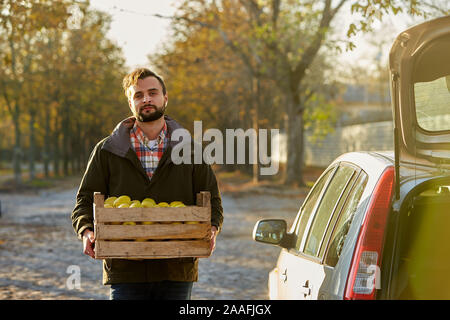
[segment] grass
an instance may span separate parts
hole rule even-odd
[[[30,181],[24,184],[33,188],[42,189],[54,187],[54,181],[42,179],[34,179]]]
[[[253,182],[252,175],[238,170],[232,171],[226,171],[219,167],[214,168],[219,185],[220,190],[226,192],[238,192],[280,192],[284,194],[306,194],[312,187],[323,171],[323,168],[307,167],[304,168],[304,179],[306,186],[304,187],[285,185],[282,180],[282,174],[272,177],[261,179],[256,183]]]
[[[62,177],[51,175],[47,179],[42,172],[36,173],[35,178],[30,181],[29,170],[23,170],[22,177],[22,183],[17,185],[14,178],[14,174],[12,168],[0,168],[0,192],[9,192],[38,191],[42,189],[63,188],[77,188],[81,180],[81,174],[71,175],[67,177]],[[262,179],[256,184],[253,182],[252,175],[238,170],[231,171],[227,171],[220,167],[213,167],[221,190],[225,191],[230,190],[241,190],[261,186],[271,187],[279,189],[297,189],[294,187],[284,185],[280,174],[275,177]],[[301,189],[310,189],[323,171],[324,168],[304,167],[304,180],[307,187]]]
[[[81,174],[77,174],[63,177],[59,176],[54,176],[53,174],[49,177],[45,177],[43,173],[36,173],[35,178],[30,180],[29,173],[23,173],[21,178],[22,178],[21,184],[17,184],[13,174],[6,176],[2,174],[0,181],[0,192],[8,193],[21,192],[36,192],[40,190],[58,188],[59,190],[73,188],[78,186],[81,180]]]

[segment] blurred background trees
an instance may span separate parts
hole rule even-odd
[[[157,53],[149,53],[149,67],[161,73],[166,80],[169,94],[168,113],[192,131],[194,120],[203,120],[203,129],[216,128],[224,132],[227,128],[281,129],[287,136],[287,160],[282,177],[285,184],[304,185],[303,166],[305,130],[310,132],[309,140],[318,141],[332,131],[337,118],[337,104],[341,103],[344,78],[368,80],[381,97],[386,94],[387,66],[379,59],[374,73],[355,63],[352,67],[344,66],[335,58],[342,52],[355,47],[352,36],[371,31],[371,24],[386,15],[403,12],[413,16],[430,12],[436,16],[448,13],[448,4],[434,0],[420,1],[408,0],[178,0],[175,15],[170,17],[159,16],[157,10],[145,14],[171,20],[171,34]],[[95,143],[110,133],[118,122],[130,114],[120,81],[128,70],[121,48],[106,36],[112,19],[108,14],[93,9],[88,1],[64,0],[0,0],[0,163],[12,163],[16,184],[22,183],[22,166],[26,165],[30,180],[35,177],[37,162],[45,177],[68,175],[81,172]],[[258,165],[225,166],[246,171],[258,182]],[[381,38],[371,44],[382,53],[390,44]]]
[[[152,65],[156,65],[167,78],[171,89],[176,88],[175,100],[171,100],[170,109],[182,113],[187,123],[196,117],[217,128],[281,128],[286,132],[287,157],[284,179],[285,184],[303,186],[304,147],[305,129],[312,131],[312,140],[316,141],[330,132],[336,119],[335,102],[340,90],[339,77],[333,74],[336,67],[336,57],[339,52],[356,48],[351,36],[371,31],[373,21],[382,20],[383,16],[403,12],[413,16],[435,13],[439,16],[449,11],[448,4],[438,4],[434,1],[401,0],[397,1],[383,0],[185,0],[179,2],[178,10],[172,20],[173,35],[166,45],[162,54],[149,56]],[[387,67],[379,62],[377,76],[379,91],[384,95],[384,86],[378,83],[386,81]],[[343,21],[334,21],[341,16],[343,8],[352,13]],[[336,39],[336,34],[343,30],[347,35]],[[257,178],[257,165],[253,165],[253,176]]]
[[[93,146],[99,139],[103,137],[122,119],[127,115],[126,101],[121,89],[121,80],[125,72],[124,59],[120,49],[105,37],[111,18],[103,13],[89,9],[86,3],[67,1],[33,0],[19,1],[3,0],[0,6],[0,150],[1,161],[12,161],[16,185],[22,182],[22,163],[28,163],[29,178],[34,180],[37,161],[42,164],[45,177],[71,174],[79,171],[85,166]],[[79,14],[76,21],[71,20],[75,8]]]

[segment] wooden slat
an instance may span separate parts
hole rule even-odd
[[[103,195],[99,192],[94,192],[94,205],[93,203],[94,211],[93,209],[94,220],[96,217],[96,212],[97,212],[99,208],[103,208],[104,206],[104,195]]]
[[[145,221],[201,221],[210,222],[210,208],[206,207],[189,206],[185,207],[170,207],[158,208],[160,207],[152,208],[96,208],[95,218],[97,223],[106,222]]]
[[[202,207],[209,207],[211,206],[210,201],[211,197],[210,192],[203,191],[197,194],[196,202],[196,205]]]
[[[201,191],[203,192],[199,192],[203,195],[203,202],[202,206],[205,207],[211,207],[211,196],[210,192],[209,192]]]
[[[201,240],[195,240],[193,241],[174,241],[130,242],[100,241],[96,242],[95,254],[97,259],[112,258],[137,258],[150,259],[163,258],[186,257],[206,257],[210,256],[210,245],[209,241]]]
[[[108,239],[112,240],[129,239],[193,239],[191,238],[201,239],[207,237],[209,231],[211,227],[210,224],[204,223],[206,224],[164,224],[142,225],[98,225],[96,238],[103,240]]]
[[[94,192],[94,203],[96,206],[97,207],[103,207],[104,203],[104,195],[103,195],[99,192]]]

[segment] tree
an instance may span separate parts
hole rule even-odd
[[[200,27],[215,30],[224,42],[241,61],[256,80],[267,76],[275,80],[276,84],[284,96],[284,107],[288,120],[288,153],[286,184],[304,185],[303,174],[304,124],[305,111],[309,100],[318,94],[308,82],[309,73],[314,62],[325,45],[332,45],[328,38],[332,29],[332,23],[338,14],[346,5],[350,5],[355,20],[347,22],[347,50],[355,47],[350,37],[360,32],[368,32],[375,18],[380,19],[385,15],[390,13],[395,14],[404,11],[414,16],[427,14],[437,9],[434,5],[430,10],[429,1],[406,0],[402,1],[380,0],[367,0],[363,1],[349,0],[334,1],[330,0],[315,1],[311,0],[296,1],[292,0],[254,0],[214,1],[198,0],[196,1],[184,1],[179,8],[179,13],[173,20],[193,29]],[[242,25],[246,25],[246,32],[242,32]]]
[[[270,79],[265,79],[260,75],[262,71],[258,71],[257,62],[249,60],[236,59],[234,52],[230,46],[225,43],[214,28],[204,27],[207,23],[192,23],[183,18],[173,25],[173,37],[174,41],[169,43],[160,54],[149,56],[151,62],[167,77],[166,81],[169,88],[169,112],[174,115],[190,129],[194,120],[201,118],[206,126],[217,128],[224,133],[226,128],[269,128],[274,126],[278,127],[283,118],[282,114],[276,109],[272,107],[277,98]],[[239,15],[233,19],[226,20],[227,28],[233,28],[240,33],[248,33],[250,29],[247,25],[239,22],[244,17]],[[229,1],[223,14],[227,15],[228,11],[232,12],[236,10],[236,3]],[[255,181],[259,175],[257,163],[250,166]],[[214,20],[214,16],[210,15],[208,19]],[[227,168],[237,168],[230,164]]]
[[[17,184],[21,184],[20,155],[26,154],[30,169],[30,179],[35,177],[35,160],[43,159],[45,176],[50,176],[50,168],[53,163],[53,173],[67,175],[80,171],[85,163],[94,144],[108,133],[127,113],[126,102],[121,89],[121,80],[125,72],[123,55],[120,49],[106,37],[111,20],[109,16],[101,12],[89,9],[88,3],[67,1],[60,2],[35,0],[20,1],[1,1],[0,50],[0,112],[9,116],[0,121],[12,121],[14,128],[14,144],[7,143],[2,147],[15,150],[14,155],[15,180]],[[81,11],[81,17],[75,27],[69,24],[73,5]]]
[[[8,111],[13,121],[15,136],[15,142],[13,154],[13,162],[15,178],[17,184],[21,184],[21,160],[23,155],[22,144],[21,119],[23,115],[24,104],[33,96],[28,95],[27,84],[34,75],[35,69],[34,60],[36,56],[33,50],[33,45],[39,35],[40,29],[45,28],[49,29],[61,27],[67,17],[66,10],[66,5],[63,3],[55,3],[49,0],[45,1],[31,0],[19,2],[10,0],[6,0],[1,3],[0,10],[0,35],[3,44],[2,51],[2,67],[1,73],[2,77],[0,89]],[[35,117],[35,111],[34,106],[30,106],[30,112],[31,118]],[[29,153],[33,156],[33,150]]]

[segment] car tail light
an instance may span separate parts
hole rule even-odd
[[[375,299],[376,291],[379,287],[381,259],[387,219],[390,209],[394,179],[394,167],[389,167],[384,171],[375,188],[374,193],[358,237],[357,244],[354,252],[347,282],[346,286],[344,299],[350,300],[359,299],[369,300]]]

